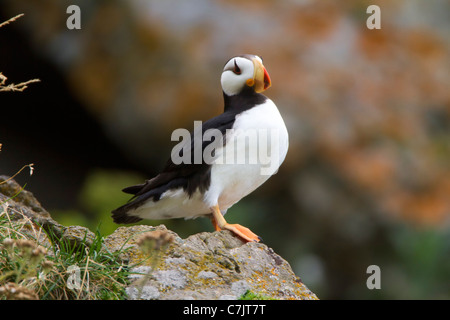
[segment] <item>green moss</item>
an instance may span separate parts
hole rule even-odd
[[[250,290],[248,290],[238,299],[241,300],[278,300],[271,297],[264,295],[255,293]]]

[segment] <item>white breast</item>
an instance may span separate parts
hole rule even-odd
[[[205,202],[210,206],[218,204],[223,213],[235,203],[256,189],[272,175],[276,173],[279,167],[284,160],[288,149],[288,132],[276,105],[268,98],[264,103],[242,113],[237,116],[233,127],[227,135],[227,141],[225,147],[216,151],[216,159],[211,170],[211,182],[210,187],[204,198]]]

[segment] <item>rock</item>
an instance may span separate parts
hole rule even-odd
[[[310,291],[294,273],[288,263],[265,244],[257,243],[245,243],[229,231],[199,233],[183,239],[163,225],[157,226],[137,225],[129,227],[118,227],[114,233],[104,239],[102,250],[119,253],[118,258],[130,272],[130,283],[125,290],[129,299],[140,299],[144,300],[157,299],[165,300],[208,299],[219,299],[223,300],[238,299],[248,293],[253,297],[268,299],[317,299],[316,295]],[[21,223],[29,227],[21,229],[33,235],[40,234],[39,243],[46,243],[45,247],[64,241],[77,247],[81,250],[92,245],[95,236],[89,229],[79,226],[66,227],[57,223],[35,198],[32,193],[26,191],[11,178],[0,176],[0,215],[7,214],[12,223]],[[39,232],[41,226],[46,232]]]
[[[54,229],[60,231],[62,226],[52,219],[50,215],[41,205],[31,192],[25,190],[14,180],[6,176],[0,176],[0,216],[6,214],[13,225],[20,224],[22,225],[22,232],[31,236],[37,240],[38,244],[48,247],[50,244],[50,240],[45,232],[40,232],[38,226],[42,226],[46,230]]]
[[[238,299],[249,291],[261,298],[272,299],[317,299],[316,295],[310,291],[294,273],[288,263],[265,244],[257,243],[245,243],[228,231],[199,233],[183,239],[162,225],[156,227],[140,225],[129,227],[120,227],[113,234],[106,238],[104,244],[108,250],[114,251],[124,249],[121,257],[129,266],[140,265],[129,269],[132,273],[130,286],[126,289],[129,299],[178,299]],[[138,244],[143,235],[156,232],[167,232],[173,237],[172,241],[164,248],[152,251],[147,254],[143,252]]]
[[[28,232],[32,236],[40,235],[39,243],[43,244],[58,241],[66,241],[69,245],[77,247],[86,245],[90,246],[95,236],[88,228],[77,226],[63,226],[51,218],[50,214],[42,206],[32,193],[26,190],[14,180],[6,176],[0,176],[0,204],[5,212],[14,223],[22,223],[26,220],[24,232]],[[47,233],[36,232],[37,226],[41,226]]]
[[[22,219],[27,217],[35,221],[35,222],[44,224],[48,223],[52,220],[50,215],[41,205],[33,195],[32,193],[24,189],[14,180],[6,176],[0,176],[0,203],[7,207],[9,215],[13,220]]]

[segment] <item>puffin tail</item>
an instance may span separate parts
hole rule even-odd
[[[133,214],[133,211],[149,200],[157,202],[160,199],[161,195],[169,189],[182,186],[185,181],[184,179],[166,179],[167,176],[163,175],[159,175],[151,180],[147,180],[145,183],[124,188],[122,191],[129,194],[133,195],[129,202],[118,208],[112,211],[112,217],[115,223],[124,224],[134,223],[144,219]],[[171,178],[170,174],[168,178]]]
[[[143,219],[129,214],[129,204],[126,204],[112,211],[112,217],[114,222],[118,224],[127,224],[139,222]]]
[[[112,211],[112,217],[114,222],[118,224],[129,224],[141,221],[142,218],[135,216],[129,214],[129,211],[135,207],[134,199],[136,198],[136,194],[141,191],[145,184],[140,184],[142,185],[137,185],[126,188],[122,190],[124,193],[133,194],[134,196],[129,202],[116,209]]]

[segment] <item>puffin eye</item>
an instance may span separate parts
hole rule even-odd
[[[241,70],[238,66],[236,62],[236,60],[234,60],[234,67],[233,72],[238,75],[242,74],[241,73]]]

